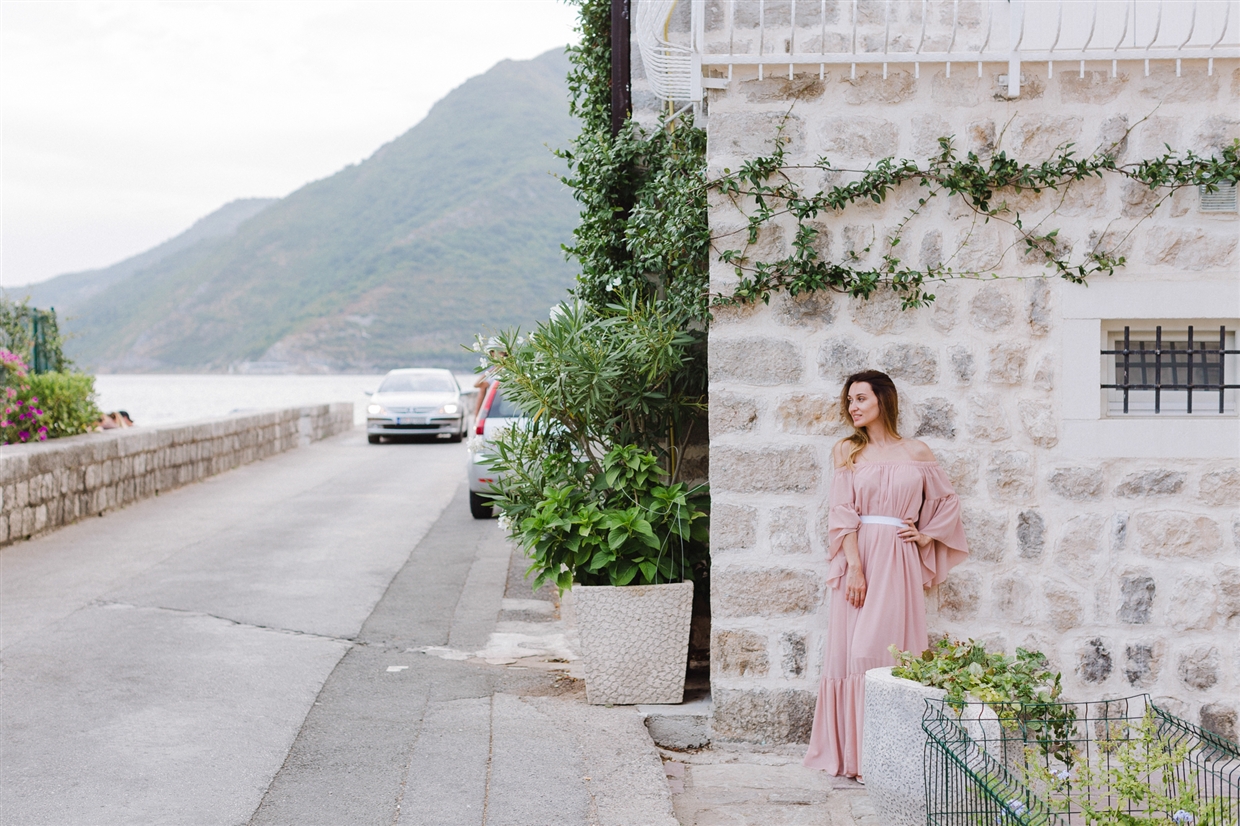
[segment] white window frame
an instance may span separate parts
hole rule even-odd
[[[1198,390],[1193,391],[1193,412],[1187,412],[1188,392],[1181,390],[1165,390],[1160,393],[1159,412],[1155,413],[1155,390],[1129,390],[1128,412],[1124,412],[1124,392],[1114,388],[1100,388],[1102,392],[1103,415],[1107,417],[1164,417],[1237,416],[1237,389],[1224,390],[1224,410],[1220,415],[1218,405],[1218,391]],[[1193,327],[1194,345],[1204,341],[1207,347],[1218,348],[1218,328],[1226,328],[1225,349],[1236,350],[1236,321],[1224,319],[1109,319],[1102,322],[1102,350],[1113,351],[1123,348],[1125,326],[1129,329],[1130,342],[1142,341],[1152,342],[1160,326],[1163,343],[1186,341],[1188,328]],[[1101,375],[1103,384],[1115,384],[1121,382],[1120,356],[1102,355]],[[1232,354],[1224,358],[1224,374],[1227,384],[1236,384],[1240,365],[1240,356]],[[1129,378],[1136,384],[1136,375]]]
[[[1211,321],[1216,334],[1220,322],[1230,330],[1240,329],[1240,277],[1235,273],[1200,273],[1172,281],[1143,278],[1141,273],[1125,272],[1106,280],[1091,280],[1089,287],[1058,282],[1055,289],[1062,312],[1059,337],[1062,426],[1057,452],[1073,458],[1236,459],[1240,454],[1240,415],[1190,415],[1109,416],[1107,392],[1100,387],[1108,358],[1100,355],[1113,328],[1122,331],[1125,321],[1152,325],[1161,322],[1166,330]]]

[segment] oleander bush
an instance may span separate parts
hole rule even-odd
[[[34,441],[45,441],[48,437],[48,428],[42,421],[44,413],[40,406],[40,400],[32,388],[27,366],[21,357],[9,350],[0,348],[0,402],[3,406],[0,416],[0,444],[16,444]]]
[[[587,585],[659,584],[699,579],[705,573],[707,528],[705,486],[690,486],[680,479],[679,447],[689,440],[701,402],[700,387],[683,376],[696,353],[696,339],[659,308],[635,300],[600,311],[584,303],[567,305],[525,337],[513,331],[501,333],[491,359],[498,367],[505,396],[528,416],[493,439],[490,465],[498,474],[494,501],[513,540],[528,552],[537,583],[554,582],[562,591],[575,583]]]

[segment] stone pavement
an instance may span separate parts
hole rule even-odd
[[[672,794],[675,815],[682,826],[880,826],[862,786],[849,779],[833,777],[801,766],[803,748],[799,746],[763,750],[720,745],[690,752],[661,751]]]

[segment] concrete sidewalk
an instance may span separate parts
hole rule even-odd
[[[521,576],[524,568],[494,521],[472,520],[462,489],[419,544],[363,626],[356,642],[326,681],[285,761],[251,820],[252,825],[378,823],[441,826],[676,826],[660,757],[635,709],[586,706],[582,684],[567,672],[576,668],[552,590],[534,594]],[[455,566],[463,586],[435,587],[440,572]]]
[[[573,800],[574,773],[580,773],[591,804],[577,824],[659,824],[699,826],[880,826],[862,786],[851,779],[833,777],[802,767],[803,746],[756,748],[726,744],[703,747],[668,748],[656,746],[647,727],[648,719],[664,726],[687,714],[695,730],[687,742],[700,743],[706,723],[701,715],[710,708],[704,685],[687,694],[696,701],[678,706],[599,707],[586,704],[582,668],[569,597],[562,606],[551,590],[533,594],[521,576],[527,563],[517,550],[509,548],[508,578],[499,618],[485,645],[476,651],[453,647],[425,647],[418,650],[432,657],[459,660],[476,668],[501,667],[508,671],[559,671],[559,696],[514,698],[497,695],[491,709],[493,731],[501,718],[541,712],[546,728],[530,728],[530,737],[542,737],[555,746],[541,758],[560,762],[558,769],[541,773],[558,778],[560,799]],[[505,760],[505,749],[523,753],[520,741],[492,741],[492,760]],[[651,780],[652,755],[662,763],[662,782]],[[457,823],[449,819],[428,822]]]
[[[472,520],[461,480],[461,447],[436,443],[372,446],[358,430],[252,464],[0,551],[0,808],[5,822],[52,826],[158,823],[170,826],[421,824],[428,826],[675,826],[685,824],[865,823],[861,791],[839,787],[797,765],[798,754],[722,748],[659,752],[645,722],[650,708],[588,706],[571,614],[552,590],[532,591],[522,575],[526,566],[494,521]]]

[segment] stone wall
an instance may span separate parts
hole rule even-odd
[[[353,406],[349,403],[330,404],[239,415],[184,425],[113,430],[38,443],[6,446],[0,451],[0,547],[186,484],[353,428]]]
[[[710,334],[712,534],[712,684],[715,737],[750,742],[804,742],[808,735],[823,652],[826,618],[826,502],[832,473],[831,448],[845,432],[837,414],[841,379],[871,366],[891,373],[902,394],[902,434],[926,440],[961,494],[972,557],[927,597],[931,633],[978,638],[997,648],[1032,647],[1045,651],[1063,672],[1069,698],[1091,699],[1149,692],[1174,711],[1235,738],[1240,692],[1240,423],[1234,418],[1115,421],[1101,409],[1099,335],[1128,318],[1206,319],[1235,329],[1240,310],[1236,214],[1202,214],[1196,191],[1182,191],[1145,223],[1137,223],[1148,193],[1112,178],[1048,196],[1008,193],[1032,222],[1057,209],[1061,242],[1083,250],[1103,232],[1122,238],[1128,265],[1086,287],[1043,278],[1037,263],[1006,249],[1016,238],[1002,226],[976,224],[970,211],[942,198],[911,223],[900,248],[908,259],[927,263],[949,259],[1002,277],[943,284],[930,308],[904,312],[889,292],[865,302],[825,293],[718,312]],[[1148,76],[1139,62],[1086,68],[1029,66],[1021,98],[1006,100],[998,66],[920,67],[920,78],[910,68],[844,67],[761,80],[737,66],[727,89],[709,93],[709,156],[713,176],[769,149],[782,122],[791,162],[811,164],[822,155],[857,170],[886,155],[927,159],[944,135],[984,158],[1001,148],[1023,160],[1041,160],[1069,141],[1085,152],[1121,140],[1121,161],[1132,162],[1171,147],[1213,153],[1240,134],[1240,61],[1217,60],[1209,76],[1204,61],[1152,62]],[[865,204],[820,219],[825,256],[860,250],[897,223],[925,190],[909,185],[881,205]],[[744,224],[733,204],[715,195],[710,208],[713,235],[720,240]],[[749,253],[769,260],[788,248],[789,223],[767,230]],[[730,265],[712,263],[712,290],[727,292],[736,279]],[[839,179],[798,172],[811,193]]]

